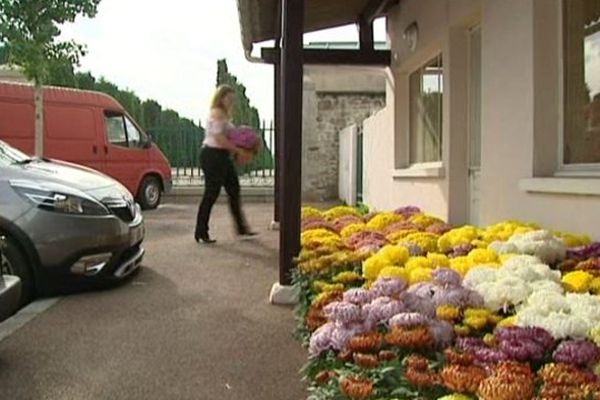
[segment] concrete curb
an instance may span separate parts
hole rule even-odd
[[[1,323],[0,324],[0,343],[36,317],[50,308],[60,301],[61,298],[49,298],[35,301],[24,308],[11,317]]]
[[[274,202],[274,187],[248,186],[241,186],[241,195],[244,201],[257,202]],[[201,197],[204,193],[204,186],[174,186],[172,190],[164,195],[165,199],[172,199],[196,197]],[[225,191],[223,189],[219,198],[219,201],[227,200],[226,199]]]

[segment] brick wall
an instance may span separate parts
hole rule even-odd
[[[363,120],[367,118],[385,106],[385,93],[343,93],[321,92],[305,88],[304,95],[305,110],[303,136],[303,201],[308,202],[334,200],[338,200],[339,152],[339,132],[344,128],[353,124],[361,125]]]

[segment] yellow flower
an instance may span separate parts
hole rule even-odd
[[[464,312],[465,319],[466,318],[482,318],[486,319],[486,320],[492,316],[492,312],[488,309],[482,308],[467,308]]]
[[[313,287],[316,292],[329,292],[339,290],[344,290],[344,285],[340,283],[332,284],[322,281],[316,281],[313,283]]]
[[[411,271],[417,269],[431,269],[433,268],[433,264],[431,260],[425,257],[421,256],[415,256],[417,257],[412,257],[408,259],[405,266],[408,271]]]
[[[598,363],[594,368],[594,373],[596,376],[600,376],[600,363]]]
[[[377,254],[377,256],[388,261],[390,265],[404,265],[409,258],[410,254],[407,248],[402,246],[392,245],[387,245],[382,248]]]
[[[471,317],[465,317],[463,321],[463,323],[467,326],[472,328],[476,330],[480,330],[484,328],[488,323],[488,322],[487,318],[479,316],[473,316]]]
[[[332,208],[328,210],[323,213],[324,217],[329,220],[334,220],[344,216],[352,215],[353,216],[360,217],[359,212],[355,208],[347,206],[338,206]]]
[[[562,281],[563,285],[567,291],[571,292],[580,293],[584,293],[588,291],[593,280],[594,276],[587,272],[583,271],[574,271],[566,274],[562,277]]]
[[[390,212],[386,213],[381,213],[372,218],[367,224],[368,228],[374,229],[378,231],[381,231],[391,224],[404,221],[404,216]]]
[[[421,282],[428,282],[432,280],[432,269],[428,268],[417,268],[409,271],[409,284],[412,285]]]
[[[485,335],[484,334],[483,341],[489,346],[494,346],[495,342],[495,335],[489,333]]]
[[[383,268],[379,274],[378,278],[400,278],[406,281],[408,281],[409,275],[407,271],[404,269],[405,268],[392,266],[393,267],[387,267]]]
[[[368,280],[372,281],[376,280],[382,270],[387,267],[393,266],[388,260],[382,257],[375,255],[363,262],[362,271],[363,269],[363,277]]]
[[[461,256],[451,259],[450,260],[450,268],[457,272],[463,276],[465,276],[469,270],[473,267],[473,264],[471,260],[466,256]]]
[[[437,252],[437,244],[439,237],[438,235],[432,233],[422,232],[418,232],[416,233],[412,233],[406,236],[402,241],[404,243],[410,243],[418,246],[426,253],[433,252]]]
[[[600,294],[600,278],[594,278],[590,283],[589,287],[589,291],[592,293],[597,295]]]
[[[460,325],[455,325],[454,328],[455,334],[462,337],[469,336],[471,332],[471,330],[468,326]]]
[[[563,241],[567,247],[575,247],[587,245],[591,243],[590,237],[586,235],[577,235],[558,231],[554,231],[553,234],[563,240]]]
[[[369,230],[369,229],[366,224],[362,223],[354,223],[344,227],[340,233],[341,237],[345,239],[348,238],[353,235],[360,232]]]
[[[468,396],[461,394],[454,393],[456,394],[446,395],[437,399],[438,400],[472,400],[472,398]]]
[[[429,215],[423,214],[415,214],[409,218],[409,221],[424,228],[426,228],[434,224],[437,224],[444,223],[444,221],[438,218]]]
[[[321,211],[313,207],[310,207],[306,206],[301,209],[301,217],[302,219],[310,217],[322,217],[323,215]]]
[[[477,248],[480,249],[487,249],[489,245],[490,244],[482,240],[473,240],[471,244]]]
[[[354,282],[359,281],[362,279],[361,275],[355,272],[351,271],[344,271],[346,272],[341,272],[337,274],[337,275],[333,277],[333,282],[338,283],[346,284]]]
[[[481,235],[483,241],[490,243],[496,241],[507,241],[512,236],[517,233],[523,233],[540,228],[534,224],[528,224],[518,221],[504,221],[490,226],[482,231]]]
[[[478,238],[479,233],[476,227],[466,225],[462,227],[453,229],[447,232],[440,237],[438,241],[438,248],[442,253],[446,253],[450,251],[453,247],[460,245],[469,244]]]
[[[427,257],[431,262],[434,268],[444,268],[449,267],[450,263],[450,262],[449,258],[445,255],[440,253],[429,253],[428,252]]]
[[[516,316],[513,316],[505,318],[504,319],[499,322],[498,322],[497,326],[498,328],[502,328],[514,326],[517,322],[517,318]]]
[[[460,311],[458,307],[450,305],[442,305],[437,307],[436,311],[436,315],[438,319],[440,319],[448,321],[453,321],[459,318],[460,314]]]
[[[589,331],[588,335],[591,340],[599,346],[600,346],[600,324],[598,325],[597,325]]]
[[[494,263],[498,262],[498,255],[494,251],[486,249],[474,249],[468,254],[468,258],[474,265],[478,265]]]
[[[488,322],[494,325],[496,325],[501,322],[504,318],[504,317],[494,314],[493,314],[488,317]]]
[[[414,233],[418,233],[419,231],[415,229],[403,229],[405,230],[401,230],[393,232],[386,236],[386,239],[391,242],[395,244],[399,242],[407,236]]]

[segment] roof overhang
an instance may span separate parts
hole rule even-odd
[[[304,31],[309,32],[351,24],[358,23],[361,16],[367,14],[369,19],[384,15],[390,5],[398,3],[397,1],[381,0],[305,0],[305,8]],[[251,51],[253,44],[278,38],[280,34],[281,8],[281,0],[237,0],[243,46],[246,51]]]

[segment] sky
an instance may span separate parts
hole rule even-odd
[[[154,99],[163,105],[196,122],[204,121],[216,79],[216,63],[218,59],[226,58],[230,70],[247,88],[247,93],[253,105],[258,108],[262,119],[271,120],[273,115],[273,68],[268,65],[250,63],[245,59],[241,40],[236,0],[203,1],[171,0],[167,3],[163,0],[101,0],[95,19],[80,18],[62,28],[62,39],[73,39],[87,47],[87,55],[81,59],[80,71],[90,71],[95,77],[103,77],[122,88],[132,90],[143,99]],[[358,35],[355,27],[351,26],[305,35],[305,42],[316,41],[358,41]],[[385,27],[383,21],[377,21],[375,28],[375,40],[385,40]]]

